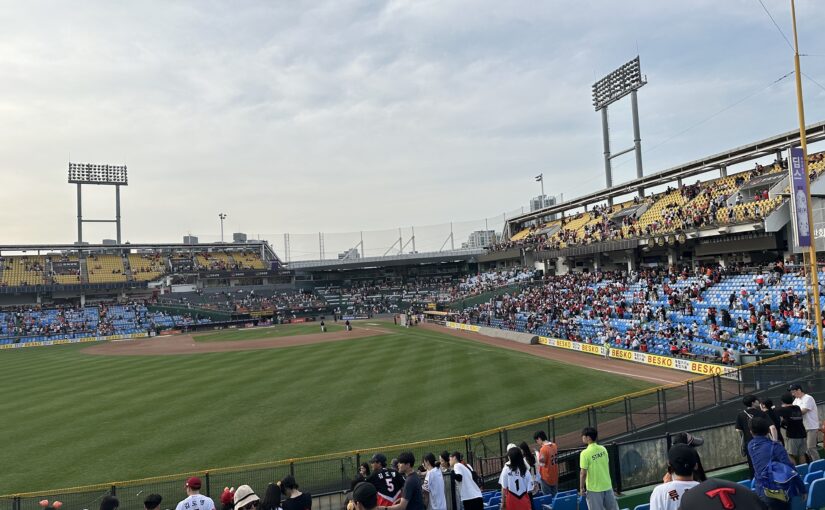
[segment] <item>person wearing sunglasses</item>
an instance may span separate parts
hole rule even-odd
[[[234,510],[254,510],[258,508],[260,504],[260,498],[255,493],[249,485],[242,485],[234,492]]]

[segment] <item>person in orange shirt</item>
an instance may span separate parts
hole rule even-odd
[[[534,433],[534,440],[538,449],[538,455],[539,479],[542,494],[554,496],[558,491],[559,472],[557,462],[558,446],[554,443],[548,440],[546,433],[542,429]]]

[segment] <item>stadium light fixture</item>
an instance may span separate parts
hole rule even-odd
[[[646,77],[641,74],[640,65],[640,59],[638,55],[637,57],[621,66],[596,82],[592,87],[593,107],[598,111],[619,100],[643,86],[647,83]]]
[[[69,164],[68,182],[78,184],[118,185],[128,185],[127,165],[90,164],[92,163],[70,163]]]
[[[68,183],[77,185],[77,220],[78,238],[77,242],[80,247],[83,243],[82,227],[84,223],[92,222],[97,223],[116,223],[116,244],[121,245],[120,187],[128,185],[127,165],[117,165],[86,163],[68,163]],[[115,198],[116,212],[115,219],[84,220],[82,214],[82,185],[109,185],[115,187]]]
[[[601,111],[606,179],[606,187],[611,188],[613,184],[611,160],[628,152],[635,151],[637,178],[641,178],[643,174],[641,151],[641,142],[638,113],[637,91],[647,83],[646,77],[641,74],[639,55],[632,60],[624,64],[596,82],[592,87],[593,106],[597,112]],[[631,95],[631,105],[633,124],[634,146],[611,155],[609,135],[608,106],[627,96]],[[639,188],[639,197],[644,197],[644,190]],[[608,202],[612,207],[612,198],[608,198]]]

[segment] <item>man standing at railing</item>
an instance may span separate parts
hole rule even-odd
[[[588,427],[582,430],[582,442],[587,446],[580,454],[579,464],[580,468],[580,494],[586,497],[589,510],[620,510],[613,490],[609,467],[609,459],[607,449],[597,443],[598,434],[596,428]]]
[[[202,485],[201,479],[197,477],[190,477],[185,484],[185,489],[188,497],[179,502],[175,510],[215,510],[214,501],[208,496],[200,494],[200,490]]]
[[[790,384],[789,390],[795,399],[793,404],[799,407],[802,413],[803,419],[803,424],[806,431],[806,452],[811,462],[820,458],[817,447],[818,435],[820,428],[820,422],[818,414],[818,409],[815,400],[811,395],[805,393],[799,383]]]
[[[542,429],[534,433],[534,440],[538,449],[539,480],[542,494],[553,496],[558,492],[558,484],[559,474],[557,460],[558,448],[556,444],[548,440],[546,433]]]

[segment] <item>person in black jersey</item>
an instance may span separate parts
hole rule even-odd
[[[402,489],[404,485],[404,478],[396,470],[386,468],[387,460],[385,455],[378,453],[371,458],[370,463],[373,471],[367,479],[375,488],[377,492],[377,496],[378,506],[391,506],[395,504],[401,496]]]
[[[292,475],[288,475],[282,479],[280,484],[282,493],[286,498],[281,503],[283,510],[311,510],[312,506],[312,498],[310,494],[301,492],[297,483]]]

